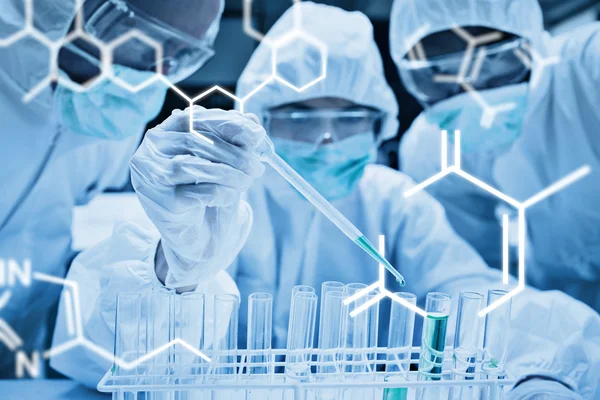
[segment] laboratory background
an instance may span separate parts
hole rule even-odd
[[[171,90],[157,89],[160,82],[133,91],[118,85],[98,84],[98,98],[57,82],[26,88],[28,69],[43,69],[43,45],[59,39],[68,0],[39,6],[31,0],[33,24],[51,38],[0,39],[0,155],[7,196],[0,200],[0,399],[112,399],[114,400],[600,400],[600,0],[346,0],[305,2],[291,0],[195,0],[212,21],[190,22],[166,2],[149,2],[148,15],[123,0],[86,0],[96,11],[82,22],[117,42],[103,19],[138,18],[137,27],[162,44],[164,78]],[[266,85],[242,105],[225,92],[244,98],[271,69],[269,42],[298,27],[328,47],[329,75],[307,90],[279,90],[280,81]],[[57,76],[82,83],[92,69],[106,68],[91,43],[68,50],[88,61],[81,69],[69,70],[59,62]],[[306,47],[293,41],[279,50],[280,69],[319,70],[310,57],[297,56]],[[462,71],[464,59],[479,60],[482,83],[474,88],[435,72]],[[114,52],[115,76],[143,79],[132,47],[131,54]],[[354,121],[332,134],[312,131],[307,121]],[[487,102],[507,98],[513,104],[486,122]],[[13,12],[27,10],[8,0],[0,29],[12,29]],[[168,66],[177,39],[194,50]],[[498,125],[504,130],[484,141],[471,133]],[[449,78],[455,88],[441,93],[435,85]],[[447,17],[428,12],[424,3],[435,3]],[[545,60],[535,47],[553,41]],[[177,74],[177,61],[190,69],[182,81]],[[213,91],[194,102],[198,110],[179,91],[192,96]],[[475,49],[464,50],[461,40],[475,40]],[[538,66],[549,60],[545,75]]]

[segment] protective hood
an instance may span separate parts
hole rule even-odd
[[[21,97],[39,83],[48,75],[51,57],[47,48],[29,35],[7,47],[0,48],[0,78],[4,84],[4,88],[12,97],[14,91],[15,101],[21,101]],[[33,1],[33,24],[36,29],[53,42],[59,41],[66,35],[75,15],[74,0],[53,0],[51,1]],[[5,38],[25,27],[25,13],[24,0],[5,0],[0,15],[0,37]],[[50,105],[52,96],[51,88],[47,87],[34,100],[34,104]]]
[[[7,47],[0,47],[0,79],[3,83],[5,88],[16,101],[21,101],[23,95],[31,90],[48,76],[52,60],[50,51],[41,43],[29,35]],[[77,12],[76,3],[84,4],[87,0],[64,0],[36,1],[32,0],[33,6],[32,14],[33,24],[36,30],[53,42],[60,42],[67,34]],[[4,0],[0,17],[0,38],[4,39],[21,30],[25,25],[25,0]],[[203,21],[199,18],[189,18],[184,22],[181,18],[181,24],[178,28],[189,33],[204,31],[203,38],[209,43],[213,43],[218,32],[220,20],[224,7],[224,0],[218,0],[215,18],[209,21]],[[139,7],[152,15],[160,15],[171,20],[176,20],[172,14],[182,12],[176,6],[165,9],[164,2],[156,1],[140,2]],[[33,99],[32,104],[47,106],[52,103],[52,91],[49,84],[45,89]],[[201,15],[205,10],[200,8],[192,11]],[[207,4],[206,12],[215,13]],[[188,25],[195,24],[193,29]]]
[[[385,79],[381,57],[373,37],[372,25],[366,16],[359,12],[347,12],[338,8],[309,2],[301,2],[286,11],[267,34],[267,38],[275,41],[294,29],[294,7],[298,7],[300,18],[300,29],[323,43],[328,48],[328,54],[325,79],[299,93],[295,90],[279,82],[271,82],[247,100],[244,105],[244,111],[254,113],[262,120],[265,110],[285,104],[325,97],[341,98],[362,105],[371,107],[386,112],[386,117],[382,125],[380,140],[386,140],[395,136],[398,128],[398,105],[392,90]],[[277,49],[276,55],[278,75],[299,87],[310,82],[321,75],[321,60],[318,48],[304,40],[294,40]],[[272,75],[272,47],[262,40],[239,79],[236,93],[242,99]]]
[[[480,26],[503,31],[528,39],[534,47],[540,48],[544,29],[541,9],[537,0],[395,0],[393,4],[390,19],[390,41],[391,55],[397,65],[413,46],[431,34],[450,29],[454,26]]]

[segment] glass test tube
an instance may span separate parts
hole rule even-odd
[[[426,304],[426,308],[427,316],[424,320],[421,342],[418,379],[435,381],[441,380],[447,329],[448,319],[451,307],[451,297],[447,294],[436,292],[427,293]],[[442,388],[438,387],[430,387],[417,389],[417,399],[439,399],[442,395]]]
[[[481,319],[478,314],[483,307],[483,295],[476,292],[465,291],[460,293],[458,307],[458,313],[455,331],[453,357],[453,374],[455,380],[473,380],[475,375],[475,371],[480,347]],[[456,386],[451,389],[451,399],[472,399],[476,394],[477,388],[466,386]]]
[[[153,288],[148,296],[147,336],[147,349],[148,353],[159,350],[163,346],[165,346],[174,339],[174,311],[175,291],[164,288]],[[150,373],[160,378],[170,374],[170,363],[174,353],[170,347],[168,351],[161,351],[154,357],[150,361]]]
[[[321,286],[320,305],[318,311],[319,316],[318,337],[319,348],[321,348],[321,339],[323,328],[324,322],[323,318],[324,318],[325,303],[327,295],[327,293],[331,291],[342,292],[344,291],[344,284],[340,282],[334,281],[326,281]]]
[[[196,350],[204,351],[204,330],[205,308],[205,296],[201,293],[185,293],[180,296],[180,320],[178,337]],[[182,374],[201,375],[205,373],[207,367],[204,360],[188,350],[180,346],[179,351],[181,355],[178,360]]]
[[[238,296],[230,294],[224,294],[222,295],[216,295],[214,299],[213,355],[214,373],[217,377],[235,375],[237,371],[237,354],[238,332],[239,300]]]
[[[508,300],[486,315],[484,338],[483,343],[484,353],[483,358],[482,371],[487,379],[504,379],[506,372],[506,361],[508,348],[510,324],[511,312],[511,299]],[[503,398],[503,388],[497,385],[485,388],[489,392],[484,394],[487,398],[495,400]],[[489,290],[487,305],[491,304],[509,293],[504,290]]]
[[[268,379],[272,371],[271,361],[272,331],[272,320],[273,300],[272,295],[265,293],[253,293],[248,298],[248,317],[247,344],[248,350],[253,352],[249,357],[249,364],[251,365],[248,371],[250,375],[261,375]]]
[[[319,339],[319,353],[317,365],[317,379],[321,382],[337,382],[341,380],[342,373],[341,369],[342,351],[344,344],[345,337],[344,330],[346,325],[347,307],[344,303],[346,297],[343,285],[340,291],[329,290],[325,292],[325,299],[322,303],[321,310],[322,324]],[[340,390],[336,389],[322,389],[317,392],[317,398],[320,400],[332,400],[340,398]]]
[[[451,297],[443,293],[433,292],[427,294],[426,303],[426,308],[427,316],[424,321],[419,366],[419,376],[424,380],[437,380],[441,379],[442,367],[444,355],[444,350],[446,342],[446,332],[451,303]]]
[[[368,354],[368,359],[372,361],[369,365],[371,372],[375,373],[377,352],[378,343],[379,325],[379,302],[377,302],[370,306],[366,312],[368,313],[368,347],[370,350]],[[379,290],[375,290],[365,297],[367,302],[368,302],[374,299],[379,293]]]
[[[324,373],[340,373],[338,362],[342,361],[340,352],[344,345],[347,311],[347,307],[344,303],[346,296],[344,291],[328,291],[325,295],[325,300],[322,307],[323,323],[319,340],[319,349],[324,350],[321,354],[320,359],[323,363],[319,363],[317,371]]]
[[[142,296],[137,293],[124,292],[117,295],[116,306],[114,352],[115,362],[113,368],[113,375],[137,375],[137,367],[133,368],[123,368],[117,363],[117,359],[123,362],[128,363],[135,362],[139,357],[139,341],[140,339],[139,330],[141,315],[141,304]]]
[[[370,366],[368,357],[370,340],[369,331],[369,311],[366,310],[354,316],[351,315],[352,312],[365,304],[370,296],[366,295],[359,299],[348,305],[347,310],[344,349],[344,365],[343,376],[345,380],[352,381],[370,381],[373,376],[369,371]],[[343,398],[347,400],[355,400],[369,398],[373,397],[373,389],[356,389],[345,390]],[[358,292],[365,289],[367,285],[360,283],[351,283],[346,286],[346,295],[350,296],[354,295]]]
[[[388,349],[385,380],[388,382],[401,382],[408,381],[408,375],[411,360],[415,318],[415,313],[400,303],[393,301],[391,306],[390,315],[390,321],[388,339]],[[384,400],[406,400],[408,395],[408,388],[391,388],[384,390]],[[416,305],[417,298],[415,294],[406,292],[399,292],[394,294],[411,304]]]
[[[314,287],[307,285],[294,285],[292,289],[292,298],[293,300],[293,295],[298,292],[316,293],[316,291]]]
[[[310,374],[310,366],[311,352],[313,345],[316,318],[317,296],[315,293],[299,291],[292,295],[287,341],[286,373],[286,377],[302,381],[307,381]]]
[[[239,297],[231,294],[214,295],[213,333],[212,374],[215,383],[222,384],[235,381],[237,377],[238,367],[237,359],[238,339]],[[236,392],[232,391],[219,389],[212,392],[212,400],[228,400],[236,397]]]
[[[248,326],[247,330],[248,368],[249,379],[253,382],[269,382],[273,376],[273,367],[271,363],[272,333],[272,320],[273,300],[272,295],[265,293],[252,293],[248,298]],[[271,398],[271,394],[269,390],[254,389],[248,389],[246,396],[246,400],[262,400]]]
[[[177,327],[176,336],[181,339],[192,348],[205,352],[204,339],[204,323],[206,311],[206,299],[203,293],[190,292],[177,296],[179,299],[179,318]],[[210,364],[182,345],[178,345],[177,370],[177,374],[181,377],[177,378],[180,384],[193,385],[197,385],[202,383],[209,372]],[[203,393],[191,390],[189,391],[180,391],[177,396],[171,397],[179,400],[202,400],[209,397],[210,393]]]
[[[367,372],[367,359],[366,355],[369,344],[369,316],[368,312],[363,312],[353,317],[349,314],[367,302],[366,295],[352,303],[347,308],[348,315],[346,319],[345,340],[344,344],[345,350],[345,367],[344,369],[345,373],[354,374]],[[346,295],[350,297],[360,291],[365,289],[367,285],[360,283],[353,283],[346,285]]]

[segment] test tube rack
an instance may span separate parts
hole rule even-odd
[[[508,374],[500,377],[492,377],[482,370],[483,357],[479,356],[473,374],[452,370],[452,348],[446,347],[442,371],[436,379],[422,380],[417,369],[420,347],[412,347],[410,361],[406,360],[400,362],[395,359],[395,354],[406,349],[371,348],[350,350],[355,354],[360,353],[360,357],[348,357],[348,349],[321,350],[312,348],[309,367],[310,373],[306,379],[298,379],[287,374],[285,358],[290,351],[279,349],[261,351],[235,350],[235,357],[218,357],[223,354],[206,353],[211,362],[199,359],[192,364],[178,364],[178,355],[188,350],[182,348],[176,349],[169,365],[141,364],[127,373],[122,370],[117,374],[114,368],[108,371],[97,386],[98,391],[112,393],[114,400],[168,399],[172,400],[195,399],[214,399],[216,394],[229,400],[244,399],[308,400],[315,399],[384,399],[384,389],[405,389],[402,396],[389,398],[415,399],[422,390],[432,391],[425,399],[447,399],[452,390],[469,388],[469,398],[499,398],[514,385],[515,379]],[[393,380],[385,370],[388,364],[400,365],[403,372]],[[250,367],[262,367],[270,373],[262,375],[250,375]],[[216,372],[224,367],[237,371],[232,375],[221,376]],[[237,360],[233,364],[219,365],[214,361],[220,358]],[[251,357],[270,361],[258,363],[249,362]],[[356,363],[361,363],[358,369],[361,373],[345,372],[356,370]],[[170,372],[167,374],[153,374],[153,370]],[[335,371],[319,374],[320,370]],[[363,361],[346,361],[350,358]],[[322,359],[339,360],[323,362]],[[480,397],[480,393],[492,394]],[[337,355],[331,358],[332,351]]]

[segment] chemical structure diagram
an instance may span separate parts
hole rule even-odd
[[[19,273],[18,265],[14,261],[8,276],[14,282],[15,274],[19,274],[19,278],[24,286],[29,286],[32,279],[45,283],[63,286],[62,294],[64,303],[65,319],[66,326],[70,339],[41,353],[35,351],[29,356],[19,349],[23,345],[23,341],[7,322],[0,318],[0,342],[4,343],[13,352],[17,351],[16,356],[16,375],[19,379],[25,376],[25,369],[29,375],[34,377],[39,375],[41,357],[47,360],[77,347],[83,347],[111,363],[125,370],[131,370],[145,363],[171,348],[178,345],[188,350],[192,353],[210,363],[211,359],[197,349],[180,338],[176,338],[135,360],[127,362],[113,355],[112,351],[107,351],[86,338],[84,334],[80,303],[79,290],[77,282],[55,277],[47,274],[35,272],[31,275],[31,264],[26,261]]]
[[[504,296],[480,311],[478,316],[483,317],[524,289],[525,285],[525,238],[526,230],[525,209],[548,197],[589,174],[591,170],[589,166],[585,165],[523,202],[519,202],[469,174],[461,169],[460,130],[454,132],[455,158],[454,165],[448,167],[448,131],[442,131],[441,172],[428,179],[405,193],[404,197],[409,197],[448,175],[454,173],[493,195],[518,210],[518,285]],[[518,105],[512,102],[490,105],[473,85],[479,78],[487,53],[486,45],[502,39],[503,33],[497,31],[475,36],[459,26],[453,26],[452,31],[468,44],[457,75],[436,74],[433,78],[434,82],[458,84],[482,108],[480,124],[485,130],[490,128],[498,114],[512,110]],[[386,297],[403,305],[412,311],[424,317],[428,316],[427,312],[397,296],[385,288],[385,279],[384,268],[379,266],[379,280],[361,291],[346,299],[344,303],[348,305],[375,291],[379,292],[376,296],[356,307],[350,314],[354,317]],[[524,43],[524,49],[518,48],[514,50],[515,55],[532,73],[530,84],[532,88],[537,87],[544,69],[560,62],[560,58],[556,56],[545,58],[531,47],[530,43]],[[410,49],[407,56],[410,61],[427,61],[427,55],[420,39],[430,31],[430,24],[425,24],[405,40],[405,47]],[[503,242],[503,284],[509,284],[509,216],[505,212],[502,216]],[[380,237],[379,252],[384,253],[384,236]]]
[[[479,78],[488,53],[487,45],[502,39],[504,33],[497,31],[491,32],[476,36],[471,35],[468,31],[458,26],[453,26],[452,31],[466,43],[465,53],[457,75],[437,74],[433,76],[433,82],[457,84],[467,93],[468,93],[482,110],[482,116],[480,122],[481,127],[489,130],[498,114],[513,110],[518,104],[510,102],[492,105],[475,89],[474,84]],[[524,64],[526,68],[532,71],[532,76],[530,82],[532,89],[538,86],[544,69],[549,66],[560,62],[560,58],[556,56],[545,58],[528,43],[524,43],[523,48],[516,48],[514,52],[516,57]],[[425,25],[406,40],[406,44],[409,49],[408,56],[409,61],[427,61],[427,56],[419,37],[429,30],[429,25]]]
[[[209,144],[214,145],[213,141],[195,130],[193,122],[194,104],[214,92],[219,92],[235,101],[243,112],[245,103],[265,86],[272,83],[280,83],[298,92],[302,92],[326,78],[328,52],[327,47],[317,38],[301,28],[301,9],[295,6],[301,0],[293,0],[294,28],[277,39],[267,38],[251,26],[252,0],[243,0],[244,12],[244,32],[251,37],[268,45],[272,55],[272,74],[242,99],[217,85],[193,97],[188,96],[162,73],[163,49],[161,44],[138,29],[133,29],[105,44],[85,31],[83,21],[83,0],[74,0],[74,30],[61,39],[54,42],[34,26],[34,0],[24,0],[24,20],[22,28],[6,37],[0,39],[0,48],[7,47],[27,38],[32,38],[47,48],[49,52],[49,69],[47,75],[23,96],[23,103],[29,103],[54,81],[76,92],[85,92],[91,90],[103,80],[108,79],[131,93],[135,93],[153,84],[164,84],[189,103],[189,129]],[[19,276],[25,287],[30,285],[31,279],[64,286],[62,294],[65,306],[67,330],[73,338],[49,349],[41,354],[45,360],[78,347],[83,347],[104,359],[124,369],[129,370],[155,357],[175,345],[180,345],[207,361],[211,360],[193,346],[178,338],[135,360],[127,362],[119,358],[85,338],[83,330],[77,282],[71,281],[40,273],[31,273],[31,264],[25,261],[23,270],[19,270],[17,263],[11,260],[8,264],[10,270],[9,279]],[[321,64],[321,74],[303,85],[296,85],[278,74],[277,52],[298,40],[303,41],[317,49]],[[142,82],[133,83],[125,81],[113,72],[113,55],[115,50],[132,40],[137,40],[154,50],[156,68],[153,75]],[[59,72],[58,63],[58,55],[61,49],[77,40],[82,40],[95,47],[99,52],[99,74],[82,84],[75,83]],[[40,372],[40,353],[34,352],[29,359],[23,351],[17,351],[16,356],[16,377],[24,377],[26,369],[30,376],[38,376]],[[0,342],[14,353],[23,345],[23,341],[6,321],[0,318]],[[0,310],[8,304],[13,294],[7,289],[0,294]]]
[[[518,211],[518,285],[502,297],[479,311],[478,316],[483,317],[507,301],[525,288],[525,257],[526,235],[526,209],[556,193],[583,178],[592,171],[588,164],[581,167],[522,202],[520,202],[473,176],[461,169],[461,132],[457,130],[454,134],[454,165],[448,165],[448,131],[442,131],[441,148],[441,171],[437,174],[410,189],[403,194],[407,199],[450,174],[454,173],[513,207]],[[397,296],[385,288],[385,269],[380,264],[379,271],[379,280],[366,288],[347,298],[344,303],[348,305],[375,291],[379,292],[376,296],[357,307],[351,312],[351,316],[356,316],[381,300],[386,297],[398,302],[419,315],[426,317],[427,312]],[[502,248],[503,252],[502,279],[504,285],[509,284],[509,216],[506,212],[502,214]],[[379,237],[379,251],[385,256],[384,236]]]

